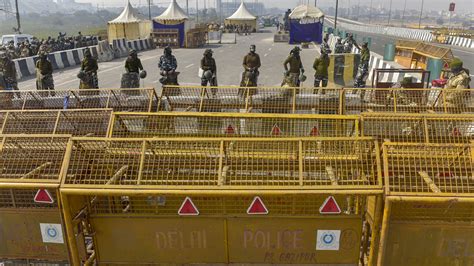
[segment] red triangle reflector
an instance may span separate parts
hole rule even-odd
[[[229,134],[235,134],[235,129],[231,126],[233,125],[230,125],[226,128],[226,132],[224,133]]]
[[[315,126],[314,126],[311,131],[310,134],[310,136],[319,136],[319,131],[317,127]]]
[[[34,200],[34,202],[39,203],[45,203],[50,204],[54,203],[54,199],[53,198],[50,194],[46,189],[39,189],[35,195]]]
[[[461,136],[461,133],[459,129],[458,128],[454,128],[452,131],[452,136]]]
[[[260,197],[256,196],[253,200],[248,209],[247,210],[247,214],[252,214],[250,215],[257,214],[264,215],[269,213],[268,210],[263,202]]]
[[[178,214],[182,216],[194,216],[199,215],[199,211],[198,210],[192,201],[190,197],[186,197],[178,211]]]
[[[271,135],[278,136],[276,135],[281,135],[281,129],[275,124],[272,129]]]
[[[334,197],[333,196],[329,196],[324,202],[321,206],[319,210],[320,214],[340,214],[341,212],[341,210]]]

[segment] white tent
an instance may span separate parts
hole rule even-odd
[[[177,4],[176,0],[173,0],[168,7],[160,16],[156,17],[155,16],[155,20],[160,21],[181,21],[186,20],[189,18],[186,14],[178,4]]]
[[[146,20],[139,19],[138,13],[132,6],[128,0],[127,4],[121,14],[116,18],[108,22],[108,36],[109,42],[115,39],[119,39],[124,38],[129,40],[140,39],[149,37],[151,30],[151,22]]]
[[[251,27],[251,31],[255,31],[256,30],[257,22],[257,17],[252,14],[247,8],[244,2],[242,0],[241,4],[237,10],[229,17],[225,20],[225,25],[234,25],[236,26],[247,25]]]
[[[324,18],[324,13],[318,8],[314,6],[310,5],[299,5],[301,6],[297,6],[290,14],[288,18],[297,20],[310,21],[317,22],[322,18]]]

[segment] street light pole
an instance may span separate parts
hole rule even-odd
[[[199,9],[199,5],[198,4],[199,0],[196,0],[196,23],[199,23],[199,13],[198,15]]]
[[[369,10],[369,25],[371,22],[372,16],[372,12],[373,0],[371,0]]]
[[[406,9],[406,6],[407,0],[405,0],[404,5],[404,7],[402,17],[402,26],[404,26],[404,21]]]
[[[148,0],[148,6],[149,20],[151,20],[151,1],[153,0]]]
[[[423,11],[424,4],[424,0],[422,0],[421,11],[420,10],[419,25],[419,29],[421,29],[421,23]]]
[[[186,0],[186,11],[188,17],[189,15],[189,0]]]
[[[390,0],[389,12],[388,19],[388,26],[390,26],[391,15],[392,9],[392,0]]]
[[[340,0],[336,0],[336,6],[335,15],[334,26],[334,30],[338,29],[337,28],[337,24],[338,8],[338,1]]]
[[[18,4],[18,0],[15,0],[16,14],[17,25],[17,29],[18,33],[20,33],[21,35],[21,31],[20,16]]]

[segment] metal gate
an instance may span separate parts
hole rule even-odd
[[[109,136],[114,137],[162,137],[169,136],[174,137],[178,136],[197,137],[350,137],[359,135],[359,116],[284,114],[224,113],[194,113],[172,112],[146,113],[127,113],[114,113],[112,130]]]
[[[93,238],[95,258],[99,264],[183,263],[342,264],[355,265],[359,263],[367,197],[371,195],[381,195],[381,172],[377,143],[370,138],[260,139],[229,138],[221,139],[164,138],[128,139],[74,138],[68,148],[61,193],[68,236],[82,233]],[[75,238],[69,237],[73,264],[80,264]]]
[[[474,214],[474,142],[468,144],[420,144],[398,143],[384,143],[383,148],[384,173],[386,196],[378,261],[378,265],[472,265],[474,261],[474,227],[472,221]]]
[[[66,244],[65,233],[60,210],[61,204],[59,197],[60,174],[69,136],[60,135],[50,136],[41,135],[17,136],[8,136],[2,135],[0,139],[0,241],[0,258],[9,261],[20,261],[68,262],[68,252]]]

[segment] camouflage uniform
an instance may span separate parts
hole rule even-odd
[[[36,84],[37,90],[54,90],[54,82],[52,74],[53,74],[53,68],[51,63],[47,58],[46,56],[45,56],[36,62],[36,69],[37,75]]]
[[[368,76],[369,66],[370,56],[370,52],[368,48],[367,43],[364,43],[364,44],[360,50],[361,52],[361,56],[357,74],[355,79],[354,86],[354,87],[359,88],[365,88],[366,84],[366,80]]]
[[[444,90],[444,99],[447,107],[455,108],[461,109],[465,107],[468,96],[466,95],[466,91],[461,91],[464,89],[470,88],[470,83],[471,79],[468,70],[463,68],[463,62],[457,58],[455,58],[450,65],[452,72],[450,75]]]
[[[319,87],[321,82],[322,82],[322,87],[327,87],[328,81],[328,76],[329,58],[327,54],[323,54],[318,58],[316,58],[313,65],[313,69],[315,70],[315,74],[314,87]]]
[[[143,70],[143,67],[141,61],[138,57],[130,55],[127,59],[125,63],[125,68],[127,72],[122,77],[121,88],[140,88],[139,75],[140,70]]]
[[[97,73],[98,67],[97,60],[91,57],[92,56],[87,57],[86,55],[81,63],[81,71],[85,71],[85,76],[84,80],[81,80],[80,87],[80,89],[95,89],[99,88],[98,84],[98,80]]]
[[[10,90],[18,90],[17,78],[17,74],[16,69],[14,62],[10,59],[9,59],[7,55],[3,55],[5,56],[0,60],[0,71],[3,75],[3,77],[5,85],[5,89]]]
[[[200,66],[203,71],[210,71],[213,73],[213,77],[209,80],[208,80],[204,77],[205,76],[201,77],[201,86],[207,86],[208,82],[211,86],[217,86],[217,81],[216,76],[217,72],[217,68],[215,60],[212,56],[209,56],[209,57],[205,55],[201,60]]]
[[[397,105],[417,105],[408,94],[407,91],[401,89],[406,87],[413,82],[411,77],[405,77],[401,82],[397,82],[390,87],[398,90],[392,90],[387,96],[388,103],[389,105],[394,104],[395,99]]]
[[[344,45],[342,43],[340,38],[339,37],[335,45],[335,49],[334,52],[335,54],[339,54],[344,53]]]
[[[293,49],[291,53],[288,57],[284,62],[285,76],[290,78],[292,80],[291,84],[296,86],[294,87],[298,87],[300,86],[300,82],[299,78],[300,72],[304,73],[304,69],[302,63],[299,53],[300,49],[297,47]],[[285,81],[288,78],[285,78],[284,83]],[[289,70],[288,67],[288,63],[289,65]],[[283,82],[282,85],[283,87]]]
[[[249,52],[244,58],[243,61],[244,72],[242,75],[242,79],[240,85],[242,87],[252,87],[250,86],[256,87],[259,73],[258,69],[261,67],[261,63],[259,55],[256,53]],[[248,82],[247,83],[246,75],[247,73],[252,71],[253,70],[255,74],[255,76],[254,80],[248,80]]]

